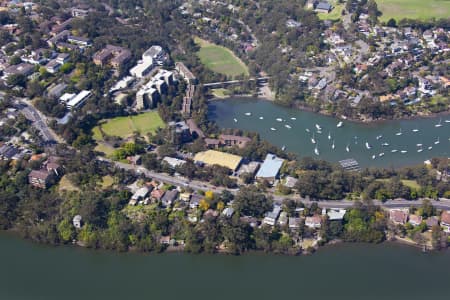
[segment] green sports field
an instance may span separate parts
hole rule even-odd
[[[224,47],[214,44],[202,39],[195,37],[195,43],[200,46],[200,50],[197,54],[201,61],[206,67],[215,72],[229,76],[245,75],[249,75],[248,69],[246,65],[228,49]]]
[[[450,0],[376,0],[379,10],[383,13],[379,20],[386,21],[392,18],[398,20],[406,18],[413,19],[421,19],[423,20],[433,18],[450,18]]]
[[[161,128],[165,127],[164,123],[156,111],[151,111],[134,116],[120,117],[109,119],[100,125],[103,132],[108,135],[113,136],[118,136],[122,138],[126,138],[137,132],[141,135],[146,135],[146,134],[155,132],[157,128]],[[95,140],[102,136],[98,128],[94,128],[93,132]]]

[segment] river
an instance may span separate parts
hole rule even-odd
[[[382,300],[396,299],[421,300],[426,299],[441,300],[448,299],[448,281],[450,262],[450,251],[422,254],[418,249],[396,244],[371,245],[359,244],[346,244],[324,247],[313,255],[297,257],[251,254],[241,256],[169,254],[157,254],[115,253],[83,249],[69,246],[52,247],[35,244],[0,233],[0,299],[11,300],[34,300],[163,299],[260,299],[334,299]]]
[[[362,167],[374,166],[383,167],[411,165],[423,163],[424,160],[434,157],[450,157],[450,123],[445,122],[450,116],[404,120],[396,120],[366,124],[347,121],[343,121],[343,125],[340,129],[336,126],[339,120],[311,112],[301,111],[280,106],[268,101],[245,98],[229,98],[231,99],[212,101],[209,105],[209,118],[215,121],[222,128],[237,128],[250,131],[258,132],[263,138],[280,147],[285,146],[287,151],[295,153],[300,157],[307,156],[313,156],[333,162],[349,158],[355,158]],[[316,139],[319,156],[314,154],[315,144],[311,143],[311,138]],[[315,124],[320,125],[322,133],[318,133]],[[366,147],[366,141],[372,147],[369,151]],[[350,152],[345,151],[348,144]],[[390,146],[381,146],[387,142]],[[336,148],[332,149],[333,140]],[[281,122],[277,121],[277,117],[283,120]],[[436,127],[439,122],[442,126]],[[328,140],[328,134],[332,136]],[[375,159],[371,158],[375,154]]]

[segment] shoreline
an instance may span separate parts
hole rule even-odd
[[[271,256],[284,256],[288,257],[301,256],[309,256],[314,255],[323,249],[328,248],[342,246],[350,246],[353,244],[363,244],[369,246],[373,246],[390,244],[403,246],[416,249],[423,253],[422,248],[419,244],[405,240],[396,237],[391,240],[387,239],[380,243],[346,242],[340,239],[332,240],[321,246],[315,246],[313,251],[302,249],[294,253],[267,252],[263,250],[257,250],[251,249],[239,254],[234,254],[225,249],[220,250],[220,249],[215,252],[211,253],[202,252],[196,253],[185,252],[180,246],[174,247],[169,247],[160,252],[156,251],[140,251],[132,247],[131,247],[125,251],[114,249],[95,248],[83,246],[79,241],[75,243],[62,243],[54,244],[42,242],[38,242],[32,239],[24,237],[16,229],[9,229],[7,230],[0,230],[0,238],[3,237],[17,239],[31,244],[37,247],[54,248],[65,247],[83,251],[88,251],[94,253],[101,253],[119,255],[123,254],[128,255],[168,255],[172,254],[183,255],[234,256],[260,255]],[[425,253],[436,253],[448,251],[450,248],[444,248],[439,250],[431,249],[427,246]]]

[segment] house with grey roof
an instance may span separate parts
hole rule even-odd
[[[266,180],[269,182],[273,183],[278,177],[279,176],[279,172],[283,164],[284,160],[285,159],[278,158],[276,155],[268,153],[270,154],[267,154],[265,159],[263,163],[258,171],[256,175],[256,179],[259,180]]]

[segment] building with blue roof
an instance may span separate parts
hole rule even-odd
[[[273,183],[278,176],[284,160],[280,158],[273,154],[268,153],[264,161],[256,175],[256,179],[259,180],[266,180],[272,183]]]

